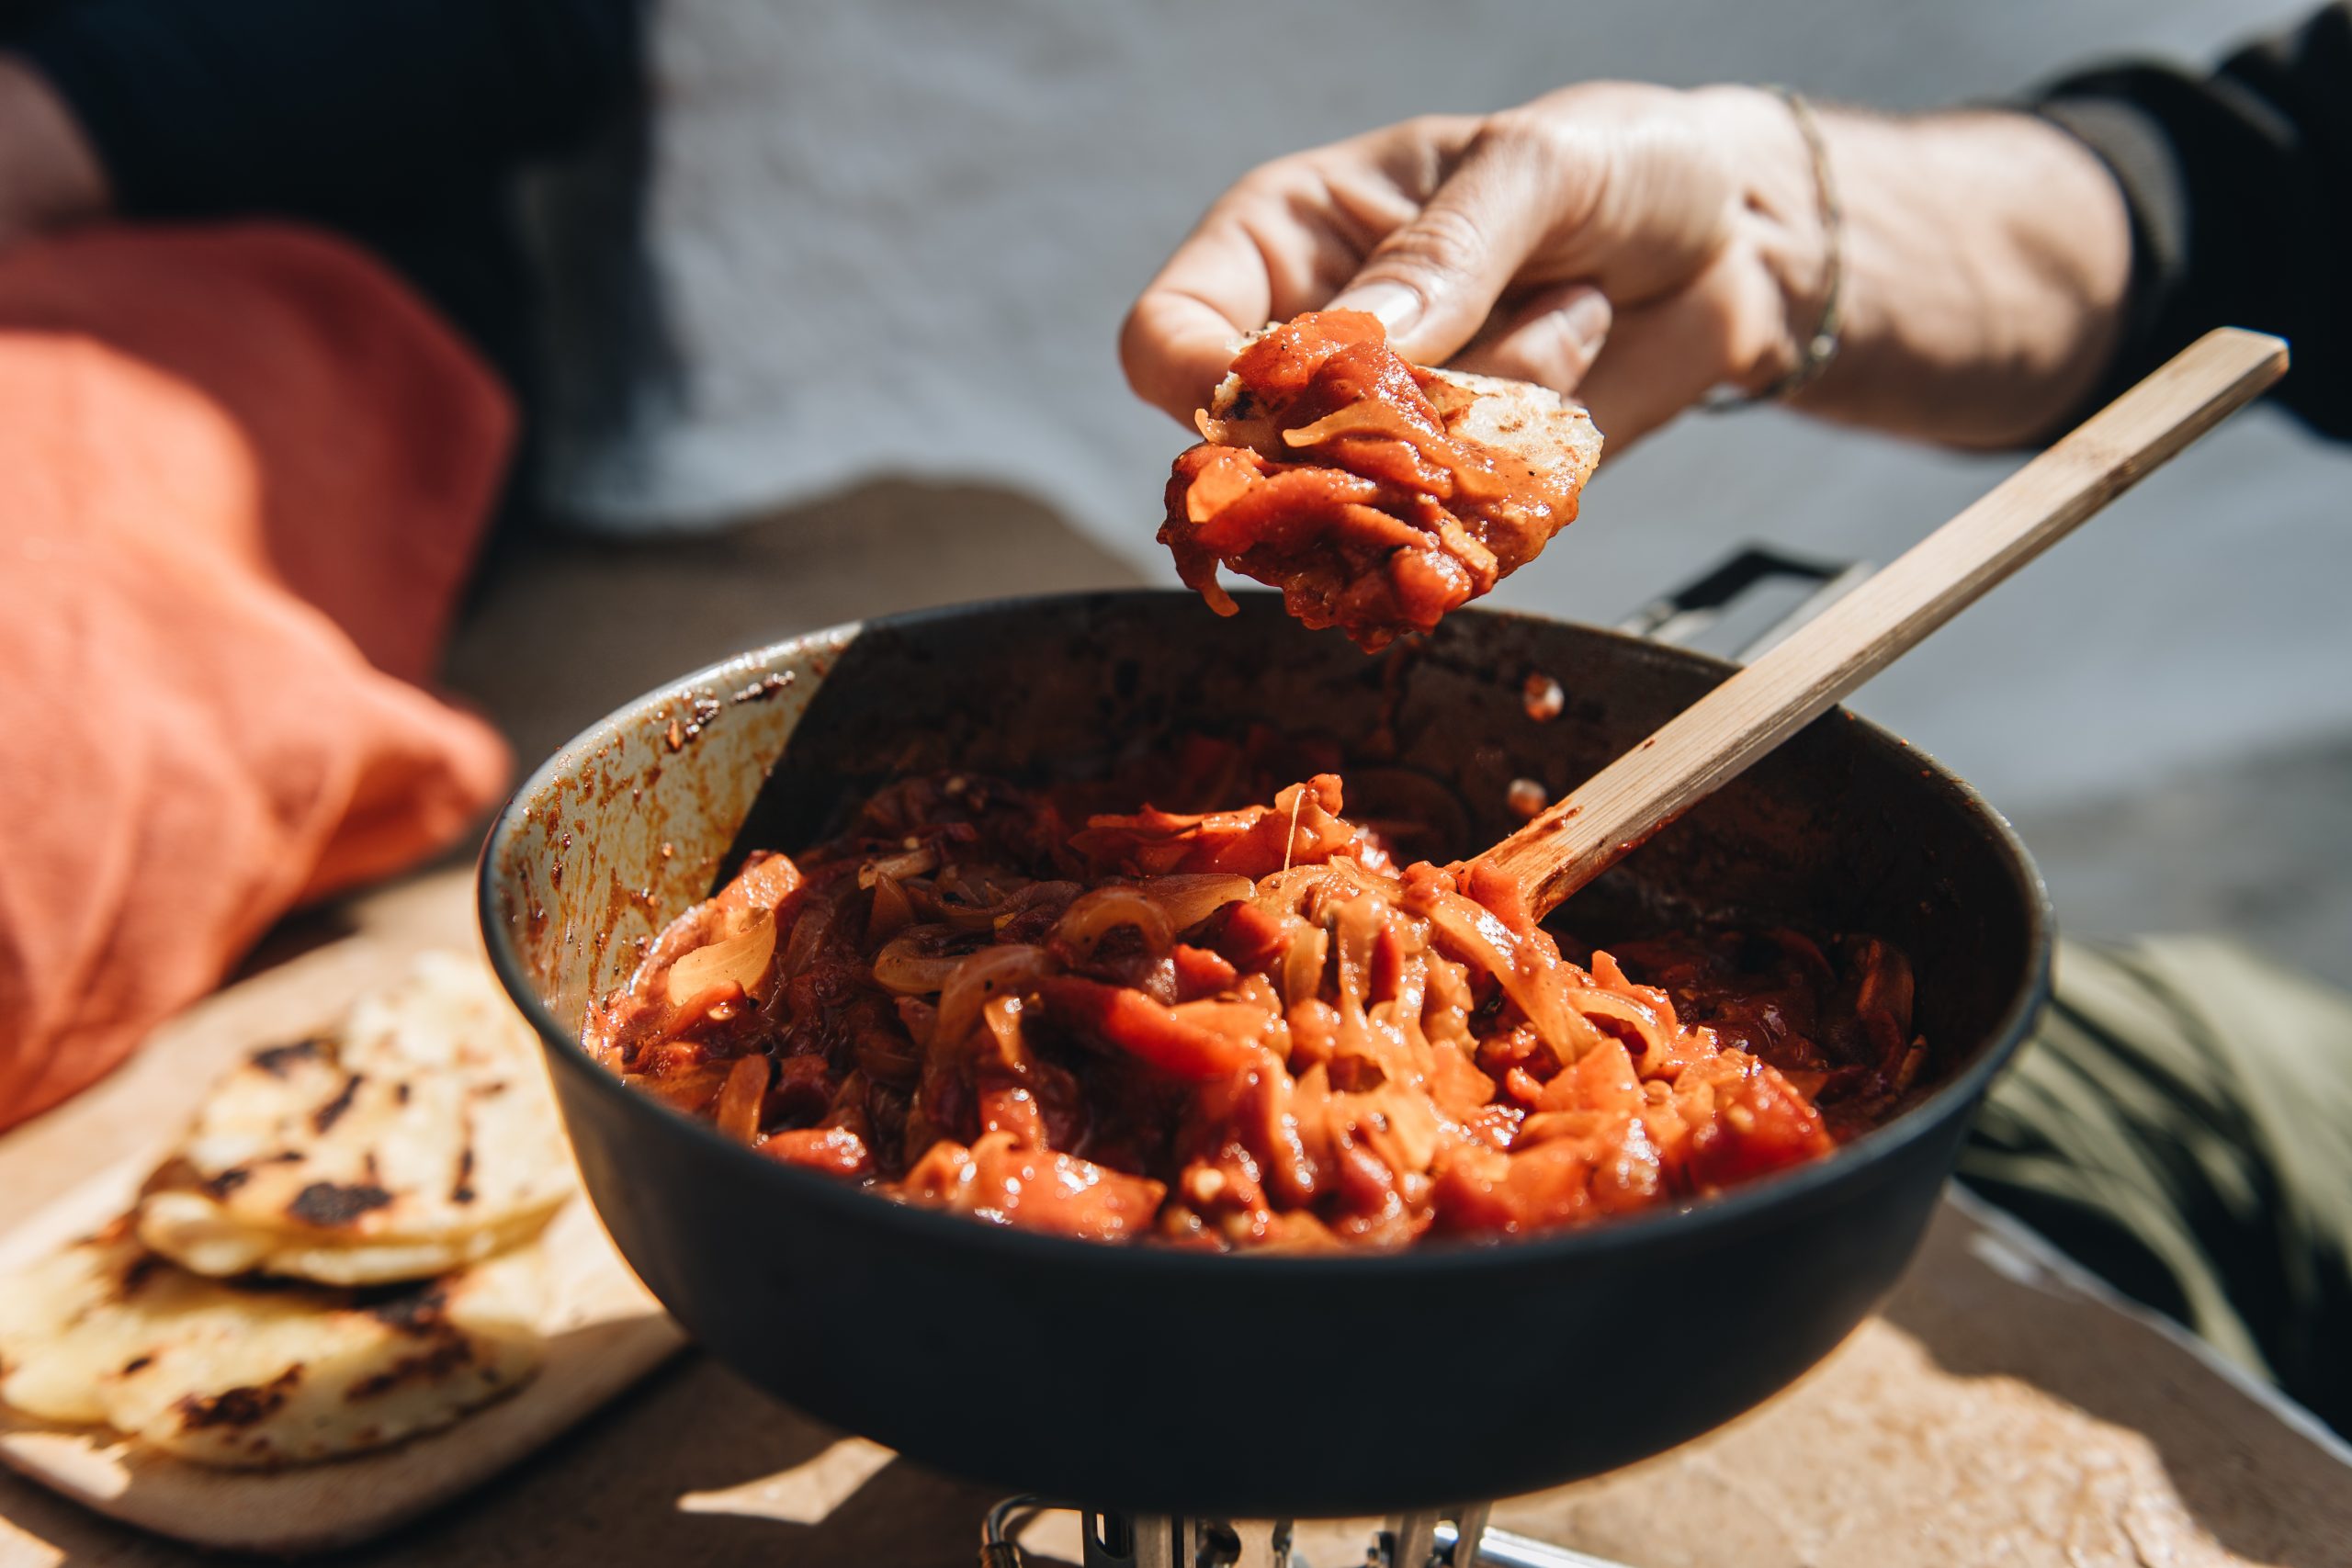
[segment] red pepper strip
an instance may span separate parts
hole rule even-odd
[[[874,1166],[864,1140],[853,1130],[843,1127],[821,1127],[777,1132],[758,1146],[761,1152],[773,1159],[842,1177],[860,1178],[873,1174]]]
[[[1271,917],[1249,903],[1232,905],[1224,930],[1216,940],[1218,950],[1237,969],[1261,973],[1271,970],[1285,951],[1283,928]]]
[[[1233,964],[1213,951],[1179,942],[1173,949],[1172,955],[1179,1002],[1187,1002],[1221,994],[1238,985],[1238,973]]]
[[[1140,992],[1067,975],[1041,979],[1037,990],[1050,1020],[1080,1029],[1127,1051],[1149,1064],[1187,1080],[1204,1082],[1226,1077],[1251,1065],[1256,1048],[1250,1043],[1191,1023]]]

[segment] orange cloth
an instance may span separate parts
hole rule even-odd
[[[510,759],[491,728],[422,691],[496,497],[515,430],[510,400],[474,355],[379,264],[337,241],[279,224],[180,229],[109,228],[0,251],[0,1128],[56,1103],[117,1065],[158,1021],[211,988],[271,922],[298,904],[413,863],[464,833],[503,787]]]

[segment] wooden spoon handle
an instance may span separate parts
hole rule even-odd
[[[1734,776],[2278,379],[2288,366],[2288,344],[2273,336],[2226,327],[2209,333],[1858,588],[1477,860],[1518,882],[1531,911],[1539,919],[1672,818]]]

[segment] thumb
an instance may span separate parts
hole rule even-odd
[[[1417,216],[1387,235],[1329,308],[1363,310],[1381,319],[1400,353],[1421,363],[1443,363],[1475,338],[1514,278],[1593,182],[1592,172],[1562,167],[1562,141],[1499,119],[1489,121]]]

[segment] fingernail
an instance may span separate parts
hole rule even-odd
[[[1389,336],[1395,338],[1408,331],[1424,312],[1424,302],[1417,292],[1403,285],[1386,281],[1375,281],[1344,292],[1333,300],[1329,308],[1361,310],[1379,318]]]
[[[1598,355],[1606,339],[1613,320],[1613,313],[1606,298],[1596,289],[1578,294],[1562,308],[1560,314],[1563,328],[1576,343],[1588,361]]]

